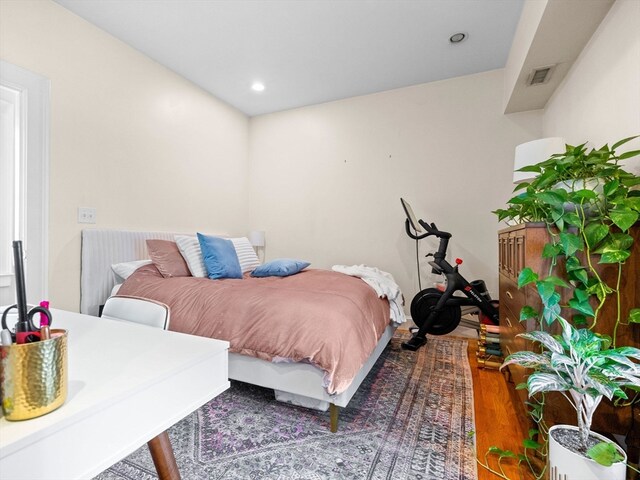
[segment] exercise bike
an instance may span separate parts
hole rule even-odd
[[[438,335],[443,335],[451,332],[459,325],[462,317],[462,308],[470,306],[477,307],[484,315],[484,321],[495,325],[499,324],[499,314],[495,304],[490,297],[483,281],[479,280],[468,282],[459,272],[459,267],[462,263],[462,259],[456,259],[455,266],[450,265],[445,258],[451,233],[439,230],[434,223],[427,223],[421,219],[417,220],[408,202],[401,198],[401,202],[406,215],[405,225],[406,233],[413,239],[417,241],[432,236],[439,238],[439,246],[437,252],[425,255],[434,259],[428,263],[432,268],[432,273],[444,276],[446,280],[443,289],[427,288],[422,290],[413,298],[410,308],[411,316],[418,329],[407,342],[402,343],[402,348],[415,351],[425,344],[427,334]],[[453,295],[457,292],[461,292],[465,296]]]

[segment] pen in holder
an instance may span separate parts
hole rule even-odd
[[[48,328],[52,319],[50,311],[43,306],[36,307],[28,311],[26,298],[22,249],[22,243],[14,240],[13,244],[17,303],[5,309],[2,315],[3,334],[8,342],[0,347],[0,396],[4,415],[7,420],[24,420],[40,416],[50,412],[61,406],[67,398],[67,330],[49,329],[50,339],[43,339],[39,328],[33,324],[33,317],[37,312],[46,317],[44,323]],[[17,322],[12,334],[7,323],[9,312],[13,309],[17,310]]]
[[[66,399],[68,370],[67,361],[67,330],[51,329],[51,339],[30,343],[0,346],[0,393],[4,415],[7,420],[24,420],[37,417],[53,411],[62,405]]]

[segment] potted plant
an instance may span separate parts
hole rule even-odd
[[[608,285],[598,273],[597,264],[615,264],[618,269],[618,283],[625,263],[630,255],[634,241],[628,230],[640,219],[640,177],[624,170],[620,165],[620,161],[640,154],[640,149],[617,155],[615,149],[638,136],[617,141],[612,147],[605,146],[587,151],[585,144],[575,147],[567,144],[565,153],[555,154],[545,161],[521,169],[539,174],[530,182],[523,182],[514,191],[525,190],[508,201],[508,208],[495,210],[499,220],[510,220],[520,222],[546,222],[551,238],[541,255],[550,259],[551,270],[546,278],[540,278],[528,267],[520,273],[522,286],[534,280],[543,304],[542,313],[530,308],[523,309],[520,320],[538,317],[550,325],[561,311],[559,288],[573,288],[573,296],[565,307],[574,311],[571,320],[575,325],[595,327],[601,310],[609,295],[615,295],[619,304],[619,284]],[[640,323],[640,309],[634,307],[626,317],[618,308],[612,339],[616,347],[618,327],[623,324]],[[563,261],[566,280],[552,274],[559,261]],[[588,182],[602,186],[602,196],[587,186]]]
[[[516,352],[506,358],[502,368],[510,364],[515,364],[535,369],[527,379],[528,396],[546,392],[560,392],[577,412],[578,428],[567,425],[556,425],[549,430],[549,465],[551,474],[559,478],[586,480],[600,480],[606,478],[610,480],[626,479],[626,453],[604,437],[590,431],[593,415],[603,397],[627,399],[623,386],[640,391],[640,365],[632,360],[640,360],[640,350],[633,347],[610,348],[611,339],[584,328],[578,330],[561,317],[556,317],[562,328],[562,334],[554,336],[544,331],[531,331],[519,336],[540,343],[544,350],[540,353],[525,351]]]
[[[634,136],[620,140],[611,146],[605,145],[598,149],[587,149],[586,144],[576,146],[566,145],[565,152],[554,154],[549,158],[537,164],[524,167],[518,170],[537,174],[530,182],[522,182],[517,185],[513,192],[523,191],[508,201],[508,208],[494,210],[499,220],[510,220],[518,222],[538,222],[543,221],[563,227],[565,223],[579,224],[578,214],[592,211],[602,217],[609,216],[612,222],[621,224],[620,229],[637,222],[640,205],[640,192],[632,188],[640,184],[640,178],[622,168],[620,162],[640,154],[640,150],[626,152],[619,155],[614,150],[639,136]],[[573,204],[576,208],[564,208]]]
[[[516,388],[529,388],[529,413],[537,426],[523,442],[524,455],[494,447],[487,453],[498,456],[498,467],[503,458],[511,458],[534,469],[529,453],[535,449],[542,457],[550,455],[556,461],[556,434],[549,434],[562,427],[548,429],[544,416],[546,392],[560,391],[578,412],[578,429],[583,439],[597,437],[589,432],[594,411],[603,398],[622,400],[628,396],[622,388],[640,389],[634,359],[639,359],[637,349],[630,347],[617,347],[620,327],[640,322],[640,308],[621,309],[621,280],[624,266],[632,251],[634,240],[629,230],[640,219],[640,178],[622,168],[621,161],[640,154],[640,150],[617,154],[615,150],[636,137],[630,137],[597,149],[587,149],[585,144],[576,146],[566,145],[565,152],[557,153],[542,162],[520,169],[537,174],[531,181],[519,184],[513,192],[520,192],[508,201],[507,208],[495,210],[499,220],[517,222],[542,222],[546,224],[550,239],[542,251],[542,257],[549,260],[549,272],[538,272],[526,267],[518,274],[518,288],[534,284],[542,303],[539,311],[528,305],[520,311],[520,321],[536,319],[539,329],[522,335],[527,339],[538,342],[545,349],[540,352],[523,351],[506,358],[505,365],[515,363],[534,368],[528,382]],[[586,454],[604,465],[615,464],[620,453],[611,443],[598,443],[596,449],[586,448]],[[603,335],[598,320],[608,299],[613,296],[613,327],[609,336]],[[600,273],[600,264],[607,264],[617,270],[616,280],[608,284]],[[556,472],[569,474],[566,478],[615,478],[611,470],[599,477],[575,476],[577,466],[568,471]],[[557,322],[561,327],[562,335],[553,336],[550,331],[558,331]],[[542,478],[546,471],[533,471],[537,478]],[[489,469],[487,458],[479,463]],[[504,479],[504,472],[491,470]],[[621,471],[624,479],[625,467],[618,466]],[[628,368],[634,372],[630,378]]]

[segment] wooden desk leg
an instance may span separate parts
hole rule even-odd
[[[148,446],[160,480],[181,480],[180,474],[169,438],[166,431],[151,439],[148,443]]]

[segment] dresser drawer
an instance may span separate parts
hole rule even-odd
[[[519,318],[520,311],[526,303],[526,297],[524,291],[517,289],[517,283],[513,281],[504,275],[500,275],[499,282],[499,297],[500,305],[505,307],[512,312],[513,315],[517,315],[516,322]]]
[[[517,336],[525,331],[519,321],[513,316],[511,311],[505,308],[501,304],[500,309],[500,336],[501,348],[505,357],[518,351],[523,351],[526,347],[525,340]],[[511,375],[513,381],[515,385],[524,382],[526,378],[526,369],[520,366],[511,364],[507,367]]]

